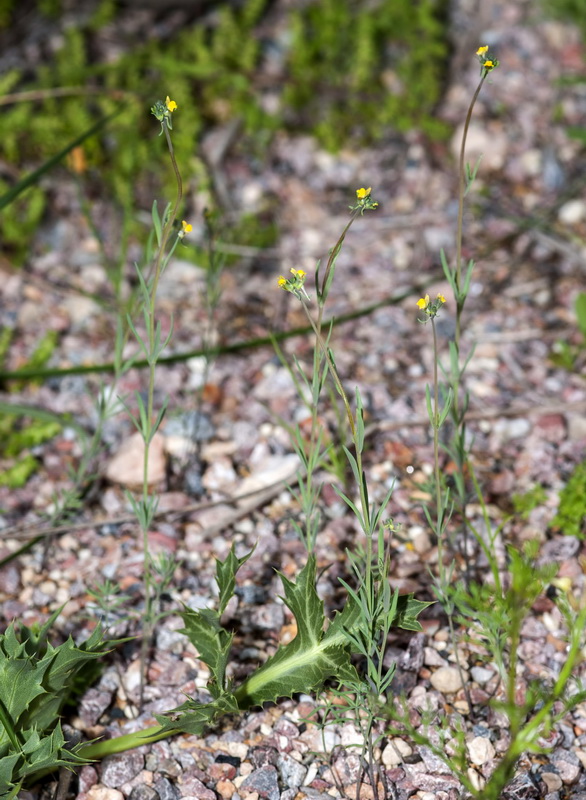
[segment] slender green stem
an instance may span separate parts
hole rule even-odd
[[[464,201],[467,189],[465,157],[467,137],[474,107],[489,71],[483,70],[480,79],[469,106],[465,120],[460,148],[458,170],[458,212],[456,242],[455,285],[456,317],[454,340],[456,355],[454,372],[451,376],[452,392],[453,392],[451,414],[454,424],[458,430],[455,435],[457,468],[460,474],[462,491],[459,510],[462,518],[463,542],[463,549],[467,576],[471,575],[468,550],[468,529],[466,518],[465,467],[467,458],[464,441],[464,414],[460,412],[460,388],[462,380],[463,371],[460,366],[460,356],[462,317],[466,296],[462,291],[462,253],[463,231]]]
[[[442,490],[439,459],[439,386],[438,365],[439,357],[437,337],[437,332],[434,317],[431,320],[433,339],[433,388],[434,396],[433,419],[433,445],[435,486],[436,502],[437,527],[438,545],[438,554],[440,569],[442,569],[442,502]]]
[[[484,71],[474,94],[467,113],[464,126],[459,157],[458,215],[456,241],[456,255],[455,276],[458,295],[460,294],[462,282],[461,272],[462,268],[462,251],[463,229],[464,200],[466,192],[465,155],[467,136],[474,107],[488,72]],[[457,305],[455,341],[459,353],[461,330],[461,316],[465,298],[456,297]]]
[[[176,180],[177,190],[175,201],[162,229],[161,239],[157,253],[152,277],[148,284],[149,302],[148,314],[146,314],[148,347],[148,378],[146,420],[146,428],[143,432],[144,442],[143,477],[142,495],[143,505],[142,529],[144,584],[145,592],[145,607],[141,648],[140,693],[139,708],[143,706],[147,659],[154,622],[154,614],[153,603],[154,599],[152,562],[149,550],[148,535],[150,516],[146,514],[149,500],[149,490],[148,473],[150,446],[154,432],[153,426],[155,377],[159,345],[157,341],[156,304],[158,286],[164,268],[168,260],[167,247],[178,212],[183,193],[181,176],[176,161],[168,125],[163,121],[163,128]]]

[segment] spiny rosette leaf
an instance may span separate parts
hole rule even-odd
[[[338,620],[324,633],[325,618],[322,603],[315,590],[316,566],[315,557],[311,554],[295,585],[281,574],[285,595],[284,601],[295,617],[299,631],[292,642],[283,646],[235,692],[239,707],[244,708],[270,701],[275,701],[280,697],[290,697],[297,692],[307,692],[320,688],[328,678],[335,676],[342,680],[356,675],[350,663],[350,653],[344,625]],[[354,611],[349,603],[346,611],[348,623],[352,618]]]

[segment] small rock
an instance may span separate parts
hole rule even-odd
[[[467,743],[467,747],[471,762],[477,766],[482,765],[494,758],[495,754],[495,749],[489,738],[480,736],[475,737]]]
[[[280,753],[277,763],[277,767],[286,786],[291,789],[295,789],[302,785],[307,773],[307,768],[291,756],[285,753]]]
[[[569,785],[574,784],[578,779],[580,775],[580,760],[574,751],[561,749],[556,749],[551,755],[551,761],[564,784]]]
[[[251,621],[253,625],[261,630],[279,631],[284,624],[284,607],[275,603],[270,603],[254,609],[251,615]]]
[[[149,786],[145,785],[135,786],[132,790],[129,796],[129,800],[160,800],[158,792],[153,788]]]
[[[91,727],[95,725],[104,712],[109,706],[112,700],[112,691],[101,691],[95,688],[91,688],[86,691],[81,700],[79,711],[79,716],[84,726]]]
[[[0,569],[0,592],[9,596],[16,596],[20,587],[20,571],[14,563],[9,562],[8,564]],[[3,548],[0,552],[0,558],[6,557],[10,554],[7,549]]]
[[[470,670],[472,678],[475,682],[482,686],[490,680],[494,675],[494,671],[483,667],[479,667],[475,666]]]
[[[186,798],[191,796],[200,800],[216,800],[216,796],[215,792],[205,786],[205,784],[194,775],[184,775],[184,777],[179,779],[179,784],[181,788],[182,797]]]
[[[159,796],[160,800],[179,800],[180,796],[179,790],[166,778],[161,778],[156,782],[154,786]]]
[[[499,419],[495,421],[493,428],[494,432],[498,437],[501,442],[506,442],[514,439],[525,438],[531,430],[531,424],[528,419],[520,418],[514,419]]]
[[[215,789],[222,799],[223,800],[230,800],[236,791],[235,785],[232,781],[228,780],[219,780],[216,785]]]
[[[586,202],[581,199],[574,199],[563,204],[558,211],[558,220],[564,224],[569,225],[573,225],[577,224],[586,218]]]
[[[101,780],[107,787],[116,788],[131,780],[144,768],[144,756],[136,751],[130,751],[125,753],[109,756],[104,759],[102,763],[101,774]]]
[[[440,654],[436,648],[432,647],[424,647],[424,660],[423,662],[425,666],[443,667],[447,666],[446,659]]]
[[[382,752],[381,759],[384,766],[388,768],[392,768],[398,766],[403,763],[405,758],[413,754],[413,750],[409,744],[400,738],[391,739]]]
[[[462,678],[466,683],[468,676],[466,670],[460,670],[455,667],[441,667],[433,673],[430,678],[431,685],[438,691],[444,693],[454,693],[463,688]]]
[[[418,746],[417,750],[421,758],[427,772],[440,775],[445,774],[451,774],[450,768],[445,764],[443,760],[433,753],[429,747],[423,746]]]
[[[124,795],[116,789],[106,787],[98,785],[91,788],[87,793],[86,800],[124,800]]]
[[[271,765],[266,765],[250,773],[240,785],[240,790],[249,793],[256,792],[258,796],[267,800],[280,800],[280,794],[277,771],[275,767]]]
[[[559,775],[549,767],[549,769],[547,764],[540,772],[540,777],[546,785],[548,793],[559,791],[562,787],[563,783]]]
[[[134,487],[142,485],[143,477],[144,451],[144,442],[140,433],[136,432],[123,443],[117,453],[111,460],[106,469],[106,478],[112,482],[129,487]],[[147,481],[150,485],[159,483],[165,479],[166,469],[164,450],[164,438],[157,432],[150,443]]]

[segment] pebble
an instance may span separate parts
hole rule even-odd
[[[161,778],[153,785],[159,796],[160,800],[179,800],[180,796],[179,790],[166,778]]]
[[[577,224],[586,218],[586,202],[581,199],[576,199],[565,202],[560,208],[558,212],[558,220],[565,225],[575,225]]]
[[[390,740],[382,752],[381,760],[385,767],[390,768],[401,765],[405,758],[413,754],[412,747],[402,739],[396,738]]]
[[[471,762],[476,765],[481,765],[493,759],[495,755],[495,749],[489,738],[480,736],[476,736],[467,743],[467,747]]]
[[[160,800],[159,794],[153,787],[145,785],[141,785],[139,786],[135,786],[130,793],[129,800]]]
[[[240,790],[247,793],[256,792],[260,798],[266,798],[266,800],[280,800],[280,792],[278,782],[278,776],[276,768],[271,765],[266,765],[250,773],[240,785]]]
[[[552,769],[550,765],[545,765],[543,769],[540,772],[540,777],[546,785],[548,792],[556,792],[562,788],[563,783],[559,775],[554,771]]]
[[[124,800],[124,795],[116,789],[106,787],[98,785],[90,788],[86,795],[86,800]]]
[[[572,785],[579,779],[581,768],[580,761],[576,753],[571,750],[557,749],[550,756],[551,761],[558,773],[562,781],[566,785]]]
[[[430,679],[431,684],[437,691],[445,693],[454,693],[463,687],[460,671],[455,667],[441,667],[433,673]],[[465,681],[469,680],[466,670],[462,670],[462,675]]]
[[[471,668],[470,672],[473,680],[481,686],[488,682],[494,675],[494,671],[483,667],[476,666]]]
[[[277,762],[277,767],[280,773],[282,779],[288,788],[296,788],[302,785],[307,775],[308,771],[305,766],[291,756],[285,753],[280,753]]]
[[[106,478],[113,483],[117,483],[127,487],[136,487],[142,485],[143,477],[144,451],[144,442],[140,433],[136,432],[123,442],[115,456],[110,461],[106,468]],[[165,479],[166,471],[166,463],[164,451],[164,437],[156,432],[150,444],[147,480],[150,485],[159,483]]]
[[[216,800],[215,792],[207,788],[203,782],[200,779],[193,775],[185,775],[179,779],[179,785],[181,788],[183,799],[191,796],[200,800]]]
[[[101,781],[108,787],[117,788],[131,780],[144,768],[144,756],[135,750],[106,757],[102,762],[101,769]]]

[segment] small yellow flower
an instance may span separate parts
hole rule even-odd
[[[552,585],[561,591],[567,593],[571,590],[572,586],[572,582],[571,578],[567,577],[563,577],[561,578],[555,578],[551,580]]]
[[[182,222],[182,228],[177,234],[179,239],[182,239],[193,230],[193,226],[185,221],[184,219]]]
[[[169,96],[167,96],[165,101],[167,109],[170,112],[174,112],[177,108],[178,107],[176,102],[172,100],[171,100]]]
[[[481,68],[481,75],[486,75],[486,74],[499,66],[499,61],[490,54],[489,53],[489,45],[485,45],[478,48],[476,54],[479,60]]]
[[[424,310],[429,304],[430,298],[428,294],[426,294],[424,298],[420,298],[417,302],[417,306],[422,310]]]
[[[446,299],[444,295],[440,293],[438,293],[437,298],[440,302],[444,304],[446,303]]]
[[[308,300],[310,299],[304,287],[306,273],[304,270],[300,269],[291,268],[290,271],[293,277],[287,278],[281,275],[278,280],[278,286],[295,295],[300,301],[303,297]]]
[[[371,192],[371,187],[367,187],[369,188],[361,188],[356,190],[356,195],[358,200],[363,200],[369,196]]]

